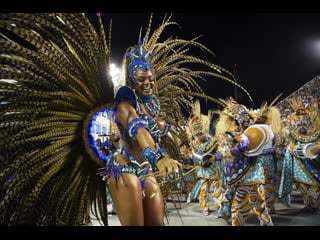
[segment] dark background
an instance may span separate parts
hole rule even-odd
[[[255,103],[251,103],[245,93],[222,80],[208,81],[202,84],[211,96],[224,98],[230,96],[237,97],[239,101],[252,107],[258,107],[264,101],[271,102],[279,93],[283,94],[280,100],[284,98],[312,79],[320,73],[320,12],[271,11],[229,11],[220,11],[172,12],[172,20],[180,24],[181,28],[175,27],[170,27],[167,33],[187,39],[202,35],[198,41],[204,44],[215,53],[215,57],[208,55],[207,57],[217,64],[234,73],[238,81],[252,96]],[[122,57],[127,47],[137,43],[140,28],[146,29],[151,12],[125,12],[101,13],[106,24],[112,18],[112,59],[119,66]],[[154,28],[160,24],[166,13],[155,12],[153,22]],[[209,103],[208,107],[216,107]],[[94,17],[95,13],[90,15]]]
[[[170,0],[152,1],[132,1],[98,0],[82,1],[78,0],[41,2],[36,0],[22,1],[10,0],[2,8],[3,12],[85,12],[92,16],[97,12],[101,12],[106,26],[112,18],[112,57],[114,62],[120,65],[121,59],[127,47],[137,43],[140,28],[146,29],[150,17],[150,13],[154,13],[153,27],[159,26],[165,14],[172,14],[172,20],[178,22],[182,28],[171,28],[172,35],[187,39],[191,39],[200,35],[203,35],[198,41],[204,44],[215,53],[215,57],[207,56],[213,62],[227,69],[235,74],[239,83],[248,90],[255,103],[251,103],[247,96],[240,90],[221,80],[206,82],[204,86],[211,96],[224,98],[230,96],[237,96],[239,101],[251,107],[259,107],[263,101],[272,101],[278,94],[282,93],[281,100],[318,75],[320,71],[320,8],[315,6],[316,2],[308,0],[291,2],[271,1],[266,2],[222,1],[199,0],[195,1]],[[216,107],[216,105],[209,103],[208,108]]]

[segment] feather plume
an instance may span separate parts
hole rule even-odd
[[[93,162],[85,150],[82,132],[85,118],[92,110],[101,105],[113,101],[113,88],[107,69],[110,52],[102,25],[99,34],[84,14],[73,13],[69,14],[51,13],[47,14],[43,13],[7,13],[0,16],[1,37],[0,42],[0,58],[1,140],[0,144],[1,170],[0,181],[2,187],[0,191],[0,222],[7,225],[22,224],[49,225],[86,225],[89,221],[89,211],[93,202],[98,202],[98,208],[103,220],[107,224],[105,185],[96,174],[100,166]]]

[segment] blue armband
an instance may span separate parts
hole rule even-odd
[[[154,150],[149,147],[147,147],[143,150],[142,154],[142,158],[150,163],[153,169],[157,168],[156,167],[156,164],[159,159],[163,157],[169,157],[165,150],[161,149],[157,143],[156,148],[156,150]]]
[[[128,125],[128,130],[129,136],[136,140],[136,136],[139,129],[142,128],[148,129],[148,122],[146,120],[139,118],[135,118],[130,121]]]

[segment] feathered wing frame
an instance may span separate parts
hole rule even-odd
[[[107,223],[105,184],[96,174],[100,166],[90,158],[84,147],[83,131],[85,118],[91,111],[104,104],[113,102],[113,87],[108,75],[108,65],[110,50],[106,42],[106,35],[101,24],[98,33],[85,14],[75,13],[62,14],[56,13],[7,13],[0,15],[1,36],[0,41],[0,88],[1,113],[0,117],[1,135],[0,145],[1,169],[0,181],[1,186],[0,197],[0,223],[8,225],[17,224],[54,225],[58,224],[73,225],[83,225],[89,223],[89,208],[95,203],[105,224]]]
[[[99,220],[107,226],[106,185],[97,174],[104,163],[88,152],[88,138],[86,133],[91,116],[99,109],[111,107],[114,99],[114,90],[109,71],[111,32],[111,21],[108,35],[106,35],[100,15],[96,29],[84,13],[0,13],[0,178],[0,224],[7,225],[27,224],[38,225],[85,225],[90,223],[90,212],[93,205]],[[194,39],[186,40],[170,37],[160,42],[160,36],[169,25],[178,25],[167,16],[156,30],[151,31],[152,15],[144,39],[145,48],[154,54],[153,62],[156,74],[158,95],[162,107],[161,112],[166,121],[178,127],[184,120],[181,108],[191,106],[194,97],[206,99],[223,106],[219,100],[205,94],[197,82],[202,79],[221,79],[236,85],[249,95],[234,79],[231,73],[222,68],[200,58],[192,56],[189,52],[189,47],[195,47],[210,53],[212,52]],[[194,70],[189,67],[197,64],[209,70]],[[166,141],[171,145],[173,141]]]
[[[200,50],[205,54],[214,56],[213,52],[201,43],[197,41],[200,36],[190,40],[169,37],[162,41],[159,41],[162,36],[163,31],[170,26],[180,26],[177,22],[171,21],[171,16],[165,17],[159,27],[151,33],[151,28],[153,16],[151,13],[148,27],[144,39],[144,45],[147,51],[152,52],[154,58],[152,59],[156,75],[157,83],[158,96],[161,101],[161,107],[164,112],[169,113],[166,118],[171,118],[180,117],[175,115],[181,112],[181,107],[186,105],[189,110],[192,106],[194,97],[198,98],[202,98],[213,102],[220,106],[226,105],[218,99],[211,96],[204,92],[202,88],[199,84],[200,81],[215,81],[219,79],[228,82],[241,88],[248,96],[252,100],[250,94],[240,85],[236,82],[234,76],[229,71],[202,58],[192,55],[192,48]],[[213,86],[216,83],[212,82]]]
[[[165,29],[169,27],[179,27],[178,23],[171,20],[171,15],[165,16],[161,24],[152,32],[153,13],[151,15],[147,29],[143,39],[144,46],[146,50],[152,53],[154,57],[152,59],[157,81],[157,94],[161,103],[161,113],[167,122],[175,125],[179,122],[180,126],[178,126],[181,134],[178,138],[183,142],[187,142],[187,135],[184,130],[180,128],[181,124],[186,126],[188,121],[182,110],[186,112],[191,112],[193,104],[195,98],[213,102],[218,106],[225,107],[225,103],[218,98],[216,98],[207,93],[205,93],[199,83],[201,81],[210,81],[210,84],[214,85],[216,81],[226,81],[242,89],[252,102],[250,94],[242,86],[238,84],[232,73],[221,67],[202,57],[198,57],[193,54],[192,49],[201,50],[205,56],[215,56],[212,51],[198,41],[201,36],[188,40],[171,37],[169,37],[162,41],[160,40]]]

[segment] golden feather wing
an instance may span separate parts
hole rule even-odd
[[[84,13],[6,13],[0,15],[0,102],[1,112],[0,119],[1,131],[0,154],[1,159],[0,168],[0,183],[2,187],[0,191],[0,223],[7,225],[23,224],[48,225],[86,225],[90,220],[90,209],[93,203],[97,205],[103,220],[107,224],[105,184],[96,174],[100,166],[92,160],[85,150],[83,136],[84,120],[96,107],[113,102],[113,86],[108,73],[110,50],[106,43],[105,34],[102,27],[98,32]]]

